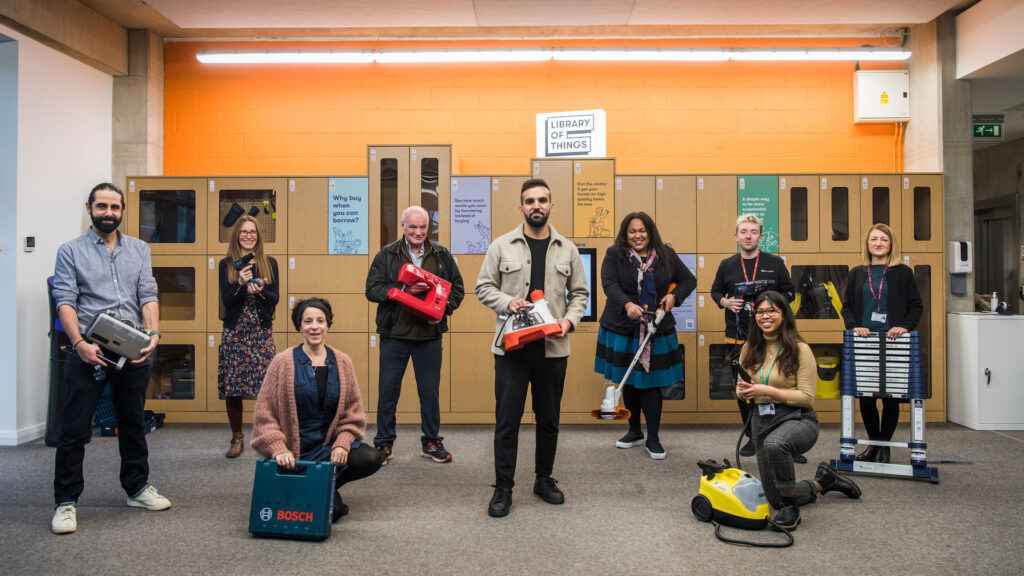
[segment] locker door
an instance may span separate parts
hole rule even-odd
[[[817,177],[809,175],[780,175],[779,180],[779,223],[780,235],[779,244],[781,253],[813,253],[819,251],[820,224],[819,219],[819,189]]]
[[[123,217],[125,233],[149,243],[151,255],[207,254],[207,228],[205,224],[207,220],[207,180],[203,178],[138,177],[128,179],[126,194],[127,212]]]
[[[822,175],[820,179],[820,252],[860,252],[862,240],[859,234],[860,226],[859,182],[857,176],[847,175]]]
[[[284,178],[239,178],[221,177],[209,179],[209,191],[207,203],[207,226],[208,242],[207,254],[223,254],[227,251],[233,227],[224,226],[223,220],[233,206],[238,205],[248,214],[253,215],[259,221],[265,253],[272,254],[287,254],[287,219],[288,181]]]
[[[862,245],[868,229],[876,223],[883,223],[892,228],[898,239],[901,235],[902,221],[901,217],[902,205],[898,175],[861,175],[861,230],[858,237]]]
[[[208,347],[205,333],[168,332],[161,324],[162,332],[159,344],[151,357],[152,364],[150,382],[146,395],[146,408],[158,412],[204,412],[207,408],[207,389],[210,384],[208,379],[207,362]],[[215,377],[212,385],[216,387]]]
[[[572,205],[573,216],[571,233],[560,232],[567,237],[613,238],[617,230],[615,221],[614,160],[610,159],[592,159],[573,161]],[[600,190],[606,192],[607,196],[601,196]],[[588,198],[581,194],[591,194]]]
[[[737,215],[737,181],[735,176],[696,176],[697,188],[696,194],[698,219],[696,224],[697,232],[697,253],[732,253],[736,251],[735,232]]]
[[[363,407],[369,423],[374,422],[376,411],[376,404],[369,404],[369,359],[368,355],[369,345],[367,334],[339,333],[330,332],[327,337],[326,343],[349,355],[352,360],[359,386]],[[302,336],[294,331],[286,335],[286,343],[288,347],[301,345],[303,341]],[[366,439],[367,443],[373,439]]]
[[[945,369],[946,364],[944,345],[946,341],[945,288],[945,261],[943,252],[930,254],[916,253],[911,254],[903,253],[903,262],[914,271],[916,283],[921,296],[924,313],[916,329],[920,334],[927,392],[925,406],[928,415],[944,413],[946,400]]]
[[[529,178],[523,176],[498,176],[491,179],[492,240],[497,238],[507,233],[524,222],[524,218],[519,211],[522,184]],[[566,203],[566,206],[556,206],[555,210],[570,208],[572,204]]]
[[[696,176],[657,176],[655,180],[656,196],[654,217],[659,229],[663,242],[670,244],[677,253],[695,253],[697,249],[697,221]]]
[[[288,182],[289,212],[285,215],[288,222],[288,254],[328,254],[328,178],[291,178]]]
[[[547,182],[551,191],[551,200],[554,207],[548,222],[563,236],[569,237],[573,235],[573,184],[574,160],[533,159],[532,178],[541,178]],[[518,207],[520,188],[516,188],[515,193],[515,202]],[[524,220],[520,215],[517,224]]]
[[[943,252],[944,224],[944,207],[943,176],[939,174],[903,174],[902,179],[902,225],[901,252]]]
[[[409,204],[410,163],[408,147],[388,147],[370,146],[368,150],[369,202],[369,252],[374,255],[380,248],[397,239],[402,235],[400,224],[401,213]]]
[[[837,318],[837,307],[841,308],[841,304],[834,304],[832,294],[836,295],[840,303],[845,293],[849,270],[861,263],[860,254],[793,254],[786,257],[786,263],[797,292],[799,303],[795,300],[791,305],[794,309],[798,331],[802,333],[810,331],[840,333],[846,328],[841,315],[854,312],[843,310]]]
[[[638,211],[647,212],[657,224],[655,193],[655,176],[615,176],[615,213],[610,222],[613,238],[617,234],[623,219],[627,214]],[[668,242],[665,237],[659,226],[663,241]]]
[[[208,256],[206,270],[206,322],[207,330],[212,333],[220,333],[223,328],[222,316],[224,312],[219,289],[219,263],[222,257],[214,256]],[[274,313],[273,328],[275,333],[291,330],[290,311],[288,305],[288,286],[287,279],[288,273],[287,258],[283,256],[272,257],[277,261],[279,276],[277,280],[279,293],[279,301]]]
[[[409,149],[409,205],[420,205],[427,209],[431,219],[428,236],[446,247],[450,246],[451,217],[450,213],[451,199],[450,187],[451,177],[451,146],[414,146]]]
[[[222,332],[207,334],[206,375],[206,411],[215,414],[224,414],[226,409],[224,400],[219,397],[218,378],[219,350],[222,340]],[[288,347],[286,333],[275,331],[273,337],[276,352],[280,353]],[[252,413],[255,406],[255,397],[243,399],[243,411]],[[250,420],[252,416],[248,415],[246,420]]]
[[[735,385],[728,356],[730,349],[735,345],[726,342],[724,332],[706,333],[702,332],[697,334],[697,407],[699,412],[735,412],[737,423],[740,419],[734,393]]]
[[[696,412],[698,407],[697,364],[697,333],[677,333],[680,345],[683,349],[684,377],[685,398],[681,400],[666,400],[664,406],[665,412]]]
[[[203,256],[157,255],[152,257],[153,274],[157,283],[160,308],[160,331],[181,332],[207,332],[206,303],[206,286],[208,274],[207,258]]]

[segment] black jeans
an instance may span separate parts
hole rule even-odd
[[[420,341],[382,337],[380,343],[379,394],[377,413],[377,432],[373,441],[375,445],[392,445],[396,439],[396,410],[400,395],[402,381],[411,356],[420,403],[422,444],[443,439],[439,434],[440,421],[439,390],[443,348],[441,339]]]
[[[93,419],[98,401],[107,381],[97,381],[94,377],[94,366],[83,363],[75,353],[70,353],[67,367],[67,400],[63,410],[61,431],[56,448],[54,482],[54,503],[77,502],[84,489],[83,467],[85,448],[91,437]],[[127,495],[134,496],[148,486],[148,448],[143,427],[145,396],[150,380],[150,361],[140,364],[126,364],[120,372],[109,366],[105,368],[113,395],[113,404],[117,415],[118,443],[121,460],[119,480]]]
[[[532,385],[532,406],[536,419],[536,439],[535,470],[537,477],[549,477],[552,472],[557,446],[560,407],[568,357],[554,358],[545,358],[544,341],[537,341],[502,356],[495,354],[495,377],[496,419],[494,443],[496,487],[513,488],[517,457],[519,432],[528,386]]]

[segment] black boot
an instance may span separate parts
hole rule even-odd
[[[814,480],[821,486],[821,495],[833,490],[841,492],[850,498],[855,499],[859,499],[861,495],[861,489],[850,479],[840,475],[837,471],[825,462],[821,462],[818,466]]]
[[[800,514],[799,507],[794,504],[790,504],[782,507],[777,513],[774,519],[773,529],[778,529],[775,527],[783,528],[789,531],[796,529],[800,522]]]
[[[890,447],[885,446],[883,447],[877,447],[875,462],[882,463],[889,463],[891,455]]]
[[[332,523],[335,523],[344,515],[348,514],[349,510],[348,505],[343,502],[339,492],[334,492],[334,500],[332,514]]]
[[[793,459],[794,463],[801,464],[805,464],[807,463],[807,459],[804,455],[800,454],[795,454],[794,456],[793,454]]]
[[[877,456],[877,449],[875,446],[871,445],[859,454],[856,455],[855,460],[858,461],[874,462]]]
[[[755,447],[754,443],[752,439],[748,437],[747,442],[741,447],[740,452],[741,457],[750,457],[755,455]]]

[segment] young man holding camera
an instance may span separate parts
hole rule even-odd
[[[734,237],[739,247],[739,252],[723,260],[719,265],[711,290],[712,297],[719,307],[725,309],[727,343],[733,344],[729,358],[736,370],[740,350],[746,337],[752,311],[752,302],[757,295],[768,290],[780,292],[789,302],[795,298],[795,288],[784,261],[780,257],[759,250],[758,246],[763,237],[763,221],[754,214],[743,214],[738,217]],[[754,456],[754,446],[750,439],[749,404],[743,400],[737,399],[741,415],[746,424],[745,431],[748,440],[741,450],[741,456]]]

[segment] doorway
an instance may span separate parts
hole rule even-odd
[[[1005,301],[1014,312],[1019,312],[1021,308],[1018,293],[1017,275],[1019,252],[1018,241],[1019,220],[1016,195],[1007,195],[975,202],[975,293],[981,296],[987,301],[993,292],[997,293],[1000,301]]]

